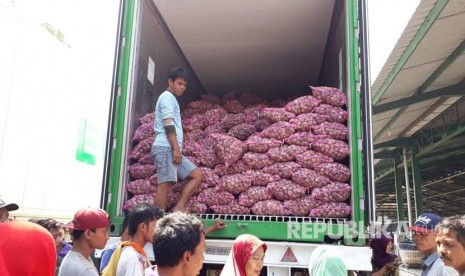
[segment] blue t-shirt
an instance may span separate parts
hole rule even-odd
[[[181,120],[180,108],[175,96],[169,91],[165,91],[160,95],[156,104],[155,111],[156,115],[154,124],[155,134],[155,139],[154,146],[158,146],[171,147],[171,146],[167,138],[166,132],[163,124],[163,120],[169,118],[174,119],[174,124],[176,131],[177,139],[179,147],[182,148],[183,140],[183,132]]]
[[[107,249],[103,250],[102,254],[101,255],[100,272],[102,272],[109,263],[110,260],[119,243],[112,243]]]

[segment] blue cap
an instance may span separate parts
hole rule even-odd
[[[428,233],[432,233],[434,230],[435,226],[439,224],[442,220],[442,218],[434,214],[428,213],[422,213],[424,214],[420,215],[414,223],[414,225],[409,228],[412,231],[417,232]]]

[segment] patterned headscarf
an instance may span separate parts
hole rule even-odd
[[[221,276],[246,276],[245,267],[246,264],[253,254],[258,248],[262,247],[266,253],[267,248],[266,244],[258,238],[252,235],[244,234],[237,237],[233,244],[233,246],[226,263],[220,275]]]

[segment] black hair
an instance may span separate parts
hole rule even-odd
[[[29,219],[28,220],[28,221],[33,223],[38,224],[39,219],[37,218],[31,218]]]
[[[157,222],[153,242],[153,250],[155,257],[155,264],[161,267],[174,267],[182,260],[183,254],[187,251],[194,253],[196,248],[200,243],[202,238],[205,234],[204,225],[200,219],[192,215],[177,212],[166,216]]]
[[[42,219],[39,219],[35,222],[40,225],[49,231],[50,231],[53,229],[61,229],[63,225],[63,224],[59,222],[54,219],[50,218],[46,218]]]
[[[72,234],[74,242],[75,241],[80,239],[80,238],[83,234],[85,230],[72,230]]]
[[[142,223],[148,224],[148,223],[164,216],[163,211],[157,207],[151,204],[145,203],[139,203],[133,207],[130,211],[128,215],[128,232],[130,236],[134,236],[137,231],[138,225]]]
[[[126,228],[128,228],[129,218],[130,217],[126,214],[123,219],[121,231],[121,235],[123,233]]]
[[[437,233],[443,229],[446,229],[450,231],[455,231],[457,236],[457,240],[465,247],[465,216],[456,215],[456,216],[449,217],[443,220],[436,226],[435,231]]]
[[[184,79],[182,80],[188,81],[189,77],[189,74],[187,70],[181,67],[175,67],[171,69],[168,74],[168,79],[174,81],[179,78]]]
[[[72,232],[73,240],[76,241],[80,239],[83,234],[83,233],[88,229],[85,230],[72,230]],[[96,231],[95,227],[94,229],[89,229],[87,230],[89,230],[95,233]]]

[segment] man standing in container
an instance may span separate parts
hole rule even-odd
[[[179,179],[183,180],[187,178],[189,179],[183,188],[180,199],[173,208],[173,212],[177,211],[186,212],[185,204],[200,184],[202,177],[201,171],[192,162],[182,155],[183,137],[183,132],[181,120],[180,108],[176,98],[182,96],[186,89],[188,78],[188,73],[184,68],[176,67],[171,69],[168,75],[168,88],[160,95],[156,104],[155,111],[156,116],[154,125],[155,131],[155,141],[152,147],[152,152],[157,170],[157,176],[158,188],[154,200],[154,204],[161,209],[166,210],[168,195],[173,185]]]
[[[424,257],[422,260],[422,271],[421,276],[444,275],[454,275],[453,272],[445,267],[443,261],[439,257],[437,250],[436,243],[435,239],[436,237],[434,230],[437,225],[442,221],[442,218],[436,215],[429,213],[424,213],[418,217],[413,226],[409,228],[412,233],[414,240],[419,251],[423,253]]]

